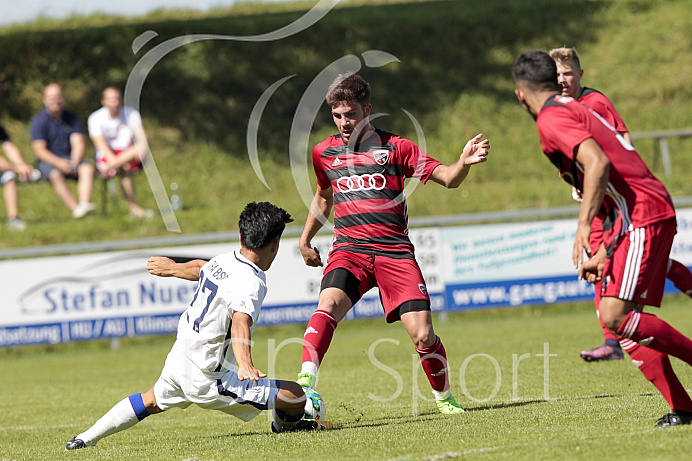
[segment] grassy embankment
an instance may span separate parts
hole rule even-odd
[[[315,25],[289,38],[265,42],[210,40],[185,45],[168,54],[148,74],[140,103],[154,158],[165,185],[179,183],[186,208],[176,216],[184,234],[235,229],[237,216],[245,203],[252,200],[270,200],[287,208],[301,224],[307,209],[294,184],[288,151],[295,109],[309,84],[326,66],[345,55],[380,49],[397,57],[401,62],[378,68],[363,66],[362,74],[372,83],[374,112],[388,114],[375,121],[378,126],[418,140],[414,126],[402,109],[409,111],[421,125],[429,153],[444,162],[453,162],[467,139],[481,131],[493,141],[491,161],[474,169],[459,191],[443,191],[436,185],[417,188],[408,201],[411,216],[466,213],[572,204],[568,187],[557,179],[553,168],[541,155],[533,122],[515,102],[509,69],[517,54],[528,49],[572,45],[579,49],[585,70],[584,83],[608,93],[632,131],[691,127],[692,63],[692,24],[688,21],[692,8],[688,1],[568,1],[555,8],[552,1],[521,2],[498,0],[490,2],[345,2]],[[186,34],[256,35],[272,31],[295,21],[313,4],[246,6],[207,14],[157,13],[136,20],[98,16],[37,23],[0,29],[0,58],[4,78],[1,120],[29,160],[33,159],[27,135],[30,116],[41,108],[40,95],[43,85],[53,80],[64,84],[68,105],[84,118],[99,106],[99,91],[108,84],[123,86],[136,63],[159,44]],[[0,248],[167,235],[162,220],[129,221],[122,199],[117,210],[88,217],[77,224],[45,183],[20,187],[21,214],[30,226],[23,234],[10,233],[0,225]],[[247,153],[246,136],[251,111],[264,91],[277,80],[294,74],[270,99],[258,129],[259,160],[271,191],[253,173]],[[692,175],[692,141],[672,140],[674,175],[664,178],[659,164],[655,169],[674,197],[690,195],[689,179]],[[310,145],[334,131],[325,105],[312,126]],[[157,208],[145,177],[137,177],[140,198],[147,207]],[[149,29],[159,34],[133,54],[132,40]],[[654,168],[653,141],[637,143],[645,160]]]

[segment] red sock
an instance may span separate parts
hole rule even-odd
[[[664,321],[651,314],[635,311],[630,311],[617,331],[618,335],[633,341],[667,355],[671,355],[680,359],[692,366],[692,341]]]
[[[302,362],[312,362],[319,366],[330,345],[335,330],[337,326],[337,322],[331,315],[324,311],[320,310],[316,310],[313,314],[306,328],[304,336]]]
[[[430,347],[421,349],[415,348],[420,356],[423,369],[428,379],[433,390],[439,392],[447,391],[450,387],[447,366],[447,359],[445,349],[439,337],[437,337],[435,343]]]
[[[668,355],[661,353],[650,348],[641,346],[633,341],[622,338],[622,346],[629,354],[635,364],[645,376],[647,380],[651,381],[667,401],[671,409],[685,411],[692,411],[692,400],[674,372],[669,359]]]
[[[672,281],[676,288],[688,296],[692,297],[692,273],[688,267],[677,261],[671,259],[669,269],[666,275],[667,278]]]

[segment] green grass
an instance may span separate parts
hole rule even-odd
[[[601,344],[602,338],[590,303],[450,314],[446,321],[435,317],[435,330],[443,339],[448,354],[453,392],[468,412],[452,417],[440,415],[429,400],[429,387],[420,370],[419,361],[400,323],[388,326],[380,319],[341,323],[322,368],[318,390],[326,401],[328,418],[336,424],[336,430],[325,433],[272,435],[266,413],[247,423],[221,414],[192,407],[152,416],[131,429],[102,440],[96,448],[69,453],[62,450],[67,439],[88,427],[115,403],[129,394],[148,389],[158,376],[173,337],[126,340],[114,351],[105,342],[15,349],[0,351],[3,370],[0,381],[3,392],[3,421],[0,430],[0,459],[33,460],[163,460],[300,459],[417,460],[453,457],[490,460],[519,459],[683,459],[690,454],[689,427],[653,430],[656,419],[668,411],[665,401],[630,362],[584,363],[578,356],[579,350]],[[299,345],[287,342],[271,362],[269,351],[281,347],[283,341],[302,337],[303,325],[261,328],[255,332],[253,354],[257,366],[279,378],[293,380],[299,367]],[[670,296],[656,313],[685,333],[692,331],[689,298]],[[677,359],[672,359],[683,383],[690,386],[692,370]],[[373,347],[375,359],[389,368],[375,366],[368,355]],[[546,346],[550,355],[547,366],[542,355]],[[544,381],[546,368],[548,372],[547,398]]]
[[[573,203],[567,186],[558,180],[553,167],[542,157],[533,120],[516,104],[510,73],[512,62],[521,51],[571,44],[579,49],[585,71],[583,84],[600,89],[611,97],[631,131],[692,127],[692,82],[686,76],[691,74],[692,4],[687,0],[566,0],[557,8],[552,0],[434,1],[347,1],[342,3],[315,26],[285,40],[261,43],[209,41],[190,44],[168,55],[148,76],[142,94],[141,107],[152,150],[165,185],[180,183],[186,208],[177,217],[184,234],[236,229],[236,218],[245,203],[252,200],[271,200],[286,208],[300,225],[308,211],[299,196],[291,174],[288,149],[291,125],[298,102],[313,78],[328,64],[348,54],[358,55],[367,50],[384,50],[402,61],[382,68],[363,68],[361,72],[372,83],[374,111],[389,114],[376,122],[382,128],[416,139],[416,132],[402,109],[410,111],[422,125],[429,153],[446,163],[454,161],[465,141],[478,132],[484,132],[493,142],[490,161],[473,169],[464,185],[457,191],[442,191],[435,185],[419,188],[408,198],[411,216],[452,214],[568,205]],[[85,118],[98,107],[99,93],[107,84],[124,85],[134,64],[156,45],[188,33],[257,34],[281,28],[303,15],[313,3],[241,6],[209,13],[157,12],[142,18],[77,17],[62,21],[42,20],[31,24],[0,29],[0,60],[2,67],[0,119],[27,157],[31,158],[27,124],[32,114],[41,108],[40,93],[45,82],[63,82],[68,104]],[[20,187],[20,211],[30,226],[24,234],[10,233],[0,225],[0,248],[166,235],[163,221],[131,222],[122,203],[117,213],[89,217],[76,225],[65,208],[45,184]],[[670,141],[674,174],[666,178],[654,163],[653,142],[639,141],[637,148],[674,197],[692,195],[692,138]],[[295,75],[272,96],[259,129],[260,161],[271,190],[263,186],[250,167],[245,140],[248,119],[257,100],[271,84],[288,75]],[[334,132],[326,107],[315,122],[309,143],[315,143]],[[131,52],[132,39],[151,29],[159,34],[136,55]],[[157,208],[146,181],[141,174],[137,185],[144,206]]]

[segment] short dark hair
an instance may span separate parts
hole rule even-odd
[[[287,224],[293,221],[289,213],[282,209],[268,202],[250,202],[240,214],[239,223],[240,236],[242,245],[250,249],[258,249],[270,244],[275,240],[281,236]]]
[[[555,62],[548,53],[538,50],[533,50],[521,54],[516,60],[512,68],[512,72],[515,82],[523,81],[527,83],[532,90],[554,90],[559,92],[560,88],[557,79],[557,70]]]
[[[333,108],[342,103],[357,103],[363,107],[370,104],[370,97],[371,93],[369,84],[362,77],[355,73],[351,73],[341,74],[336,78],[330,86],[327,93],[326,98],[327,103]]]

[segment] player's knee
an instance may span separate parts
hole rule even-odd
[[[142,402],[149,413],[150,414],[156,414],[164,411],[158,407],[153,387],[149,390],[141,394],[142,398]]]
[[[612,332],[616,334],[622,323],[625,317],[616,313],[610,313],[604,314],[602,311],[600,315],[601,320],[606,327]]]
[[[289,381],[281,381],[281,388],[278,393],[275,403],[275,408],[288,414],[295,414],[304,409],[306,398],[305,394],[301,386],[297,383]]]
[[[436,336],[431,328],[421,327],[411,332],[410,335],[412,341],[415,347],[420,349],[427,348],[431,347],[435,342]]]
[[[633,303],[616,298],[607,297],[602,299],[599,305],[599,317],[605,326],[615,334],[624,321],[628,314],[634,307]]]
[[[333,317],[338,322],[343,319],[348,312],[352,308],[352,303],[349,297],[342,290],[335,288],[327,288],[321,292],[317,310],[325,312]]]

